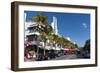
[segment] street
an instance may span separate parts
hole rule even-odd
[[[60,57],[56,57],[55,59],[52,60],[61,60],[72,59],[76,59],[78,57],[74,54],[68,54]]]

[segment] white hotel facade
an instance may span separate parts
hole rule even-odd
[[[25,34],[24,38],[25,36],[25,41],[28,39],[27,36],[34,35],[40,35],[40,33],[36,31],[35,32],[31,32],[27,29],[35,26],[37,26],[36,22],[28,21],[26,21],[27,13],[24,13],[24,17],[25,25],[24,23],[25,29]],[[57,21],[57,19],[54,15],[53,18],[53,22],[52,20],[51,25],[53,29],[53,33],[57,35],[58,35]],[[55,47],[57,48],[53,47],[52,48],[52,49],[56,50],[60,50],[64,48]],[[50,50],[51,48],[50,46],[45,46],[47,47],[45,48]],[[36,44],[36,42],[32,41],[32,44]],[[42,45],[45,45],[42,43],[41,41]]]

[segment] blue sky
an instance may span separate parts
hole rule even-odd
[[[75,42],[79,45],[77,46],[84,46],[86,39],[87,41],[90,37],[90,14],[75,13],[66,13],[52,12],[41,12],[44,14],[48,17],[48,21],[50,24],[53,20],[53,16],[55,16],[57,19],[58,30],[59,34],[65,37],[66,38],[71,38],[69,39],[73,42]],[[27,12],[27,18],[26,16],[27,20],[31,18],[33,16],[37,14],[38,14],[38,12],[30,11],[25,11],[26,14]]]

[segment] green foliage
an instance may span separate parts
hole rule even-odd
[[[83,48],[85,50],[90,51],[90,39],[88,39],[88,41],[87,39]]]
[[[53,34],[53,29],[49,23],[48,25],[48,17],[41,12],[40,13],[36,15],[31,18],[31,21],[35,21],[36,22],[38,26],[34,27],[33,30],[37,31],[41,34],[37,37],[37,41],[38,40],[46,41],[44,40],[49,39],[49,41],[55,44],[57,44],[63,47],[67,46],[75,48],[78,48],[78,45],[73,43],[65,38],[57,35]]]
[[[47,16],[41,13],[40,13],[38,14],[34,16],[33,16],[31,20],[32,20],[40,24],[40,23],[47,24],[48,24],[47,18],[48,20]]]

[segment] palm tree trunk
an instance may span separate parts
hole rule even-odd
[[[44,57],[46,53],[45,50],[46,42],[44,42]]]

